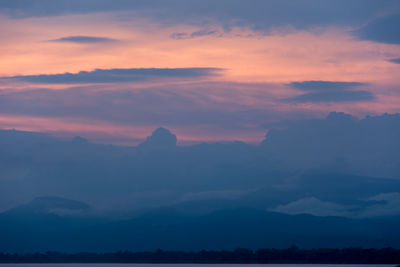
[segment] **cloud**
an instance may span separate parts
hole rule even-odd
[[[126,82],[145,81],[166,78],[195,78],[216,75],[223,69],[213,68],[133,68],[131,69],[97,69],[93,71],[81,71],[78,73],[48,74],[30,75],[5,77],[1,77],[0,79],[11,79],[26,82],[37,83],[60,84],[73,84],[96,83],[113,83]]]
[[[397,156],[400,146],[400,141],[398,137],[400,133],[400,114],[384,114],[380,116],[367,116],[361,120],[348,114],[333,112],[324,119],[316,119],[293,122],[285,128],[271,129],[268,133],[263,143],[266,149],[281,159],[282,166],[293,166],[300,169],[310,169],[317,170],[325,168],[333,172],[352,173],[368,176],[398,178],[400,162]]]
[[[200,82],[190,79],[184,82],[165,80],[161,83],[132,85],[127,83],[99,84],[84,86],[76,86],[64,89],[51,89],[52,85],[47,89],[33,88],[27,88],[19,90],[0,90],[0,115],[8,117],[11,123],[3,123],[3,127],[43,131],[36,125],[41,125],[49,131],[56,128],[61,132],[66,131],[67,120],[74,120],[80,123],[87,124],[87,129],[94,129],[94,134],[88,134],[98,138],[111,138],[113,143],[121,143],[117,136],[121,136],[122,141],[127,136],[134,138],[143,137],[130,130],[124,129],[130,127],[147,128],[166,127],[181,134],[183,141],[193,141],[240,140],[253,143],[260,142],[265,134],[265,128],[260,126],[264,123],[290,118],[304,118],[305,112],[300,110],[276,111],[270,104],[274,97],[266,91],[276,88],[276,84],[256,84],[225,82]],[[34,122],[33,118],[28,122],[14,117],[29,116],[46,120],[46,122]],[[116,135],[104,136],[101,131],[108,134],[112,128],[118,126],[122,130],[114,130]],[[61,126],[57,127],[50,120],[58,121]],[[103,125],[101,129],[97,128],[96,124]],[[76,135],[85,135],[79,130]]]
[[[398,192],[394,192],[390,193],[385,193],[374,196],[367,199],[367,201],[377,201],[382,203],[375,204],[368,207],[360,214],[360,217],[366,217],[385,216],[396,215],[400,214],[400,193]]]
[[[0,168],[1,196],[5,199],[27,197],[33,194],[53,194],[71,196],[71,191],[82,199],[92,199],[92,203],[107,202],[113,198],[121,199],[132,195],[131,202],[124,204],[139,203],[143,206],[157,201],[157,205],[168,205],[169,193],[164,197],[147,193],[132,196],[133,192],[166,190],[171,192],[171,201],[194,201],[218,199],[239,200],[236,204],[263,206],[282,205],[277,209],[282,212],[307,212],[320,215],[368,216],[382,208],[386,210],[398,208],[398,195],[386,193],[399,191],[399,180],[392,179],[330,174],[330,170],[342,174],[341,166],[346,167],[346,173],[363,173],[372,169],[378,171],[371,174],[375,177],[385,177],[384,172],[392,169],[396,179],[399,173],[399,152],[400,114],[369,117],[359,120],[349,115],[333,113],[326,119],[303,122],[273,135],[268,134],[269,144],[258,148],[237,143],[224,145],[214,144],[189,147],[179,147],[166,153],[153,153],[148,157],[139,150],[93,145],[75,139],[71,142],[51,140],[43,142],[41,136],[13,131],[0,131],[0,158],[9,165],[5,168]],[[50,116],[56,116],[63,112],[81,117],[85,114],[102,117],[106,114],[111,121],[128,120],[163,125],[168,128],[170,123],[182,124],[191,122],[200,126],[189,127],[195,131],[204,131],[205,125],[192,110],[183,109],[171,114],[168,109],[176,108],[181,99],[176,102],[150,102],[140,96],[123,92],[118,96],[97,91],[89,93],[87,88],[52,91],[57,98],[46,97],[50,90],[41,93],[37,90],[18,92],[20,104],[12,103],[12,98],[4,99],[0,97],[0,115],[6,107],[31,114],[40,111]],[[208,120],[223,128],[233,125],[229,118],[248,124],[253,121],[231,116],[222,117],[218,110],[210,109]],[[155,131],[148,145],[175,146],[175,137],[165,129]],[[137,135],[141,123],[137,123],[130,129],[122,129],[112,126],[108,127],[112,133],[127,132]],[[90,119],[82,122],[74,131],[84,131],[83,123],[93,123],[101,126],[98,120]],[[302,160],[309,160],[319,173],[308,175],[307,170],[314,170],[307,164],[303,164]],[[204,137],[215,136],[219,132],[206,129]],[[300,166],[284,164],[293,157]],[[50,126],[58,128],[57,122],[62,118],[56,118]],[[187,104],[196,111],[198,105],[192,102]],[[172,130],[180,139],[185,137],[182,133]],[[335,163],[334,168],[326,167],[328,161]],[[245,189],[259,189],[246,195]],[[153,118],[158,115],[162,117],[155,123]],[[36,95],[36,99],[29,98],[29,93]],[[41,105],[48,105],[47,110],[42,109]],[[62,110],[67,103],[69,110]],[[2,207],[6,205],[4,201],[0,201]],[[264,178],[276,175],[271,179]]]
[[[180,32],[172,33],[170,36],[170,38],[178,40],[186,39],[190,39],[198,37],[209,36],[221,36],[221,34],[219,31],[215,30],[198,30],[200,31],[196,31],[189,34],[189,33]]]
[[[108,84],[83,87],[75,87],[62,90],[44,89],[24,90],[20,91],[6,90],[0,91],[0,113],[11,115],[26,115],[50,118],[78,118],[91,121],[98,120],[129,125],[142,125],[191,127],[194,134],[209,135],[208,131],[214,131],[213,136],[221,135],[221,139],[229,139],[232,132],[236,134],[245,132],[247,137],[257,141],[261,139],[265,130],[257,126],[266,121],[278,119],[285,115],[267,108],[259,109],[255,107],[247,108],[241,104],[232,103],[228,98],[225,102],[217,101],[209,91],[221,93],[226,93],[239,90],[233,86],[225,90],[215,84],[209,83],[207,87],[190,85],[186,82],[184,85],[166,84],[161,87],[150,87],[135,89],[126,88],[124,84],[120,85],[113,84],[111,89]],[[254,133],[259,137],[254,139]],[[253,131],[251,135],[248,131]]]
[[[385,193],[370,197],[364,200],[364,203],[357,205],[346,205],[322,201],[314,197],[304,198],[289,203],[285,205],[279,205],[275,208],[271,209],[273,211],[289,214],[309,214],[317,216],[340,216],[358,218],[365,218],[381,216],[391,216],[400,214],[400,193],[396,192]]]
[[[102,37],[86,36],[69,36],[60,38],[52,40],[49,41],[56,42],[62,42],[81,43],[106,43],[115,42],[116,40],[114,39]]]
[[[312,102],[316,103],[321,102],[347,102],[366,101],[370,101],[375,99],[374,95],[368,91],[340,91],[338,92],[313,92],[285,99],[286,101],[290,102],[301,103]]]
[[[284,99],[284,101],[289,102],[299,103],[312,102],[316,103],[321,102],[343,102],[366,101],[370,101],[375,99],[373,93],[369,91],[359,90],[354,90],[352,89],[366,84],[358,82],[346,82],[324,81],[304,81],[302,82],[293,82],[288,85],[292,87],[298,89],[302,91],[306,91],[307,93]]]
[[[158,150],[171,149],[175,148],[177,143],[177,139],[176,135],[172,134],[168,129],[162,128],[158,128],[152,132],[152,135],[147,137],[146,141],[145,141],[138,146],[142,149],[149,150]]]
[[[289,203],[285,205],[279,205],[275,208],[269,210],[282,213],[291,214],[309,214],[317,216],[341,216],[350,217],[353,215],[351,210],[357,207],[349,205],[342,205],[331,202],[325,202],[318,199],[314,197],[310,197],[308,198],[303,198]]]
[[[331,25],[352,25],[361,23],[375,16],[377,12],[396,4],[396,0],[355,0],[351,1],[339,0],[335,1],[305,0],[294,1],[286,0],[274,0],[270,1],[260,0],[254,0],[250,3],[236,0],[221,0],[217,1],[211,0],[171,0],[167,1],[157,0],[152,1],[138,0],[129,1],[125,0],[71,0],[67,2],[55,2],[51,0],[5,0],[0,2],[0,11],[17,16],[50,16],[68,14],[102,12],[132,12],[135,17],[146,17],[155,21],[179,24],[209,24],[216,23],[224,27],[241,26],[247,26],[257,30],[264,31],[276,27],[285,27],[289,25],[298,28],[310,28]],[[126,15],[132,18],[132,13]]]
[[[389,62],[396,63],[396,64],[400,64],[400,58],[397,58],[389,60]]]
[[[289,84],[291,86],[297,89],[303,90],[306,91],[327,91],[346,90],[355,87],[359,86],[364,85],[364,83],[356,82],[345,82],[325,81],[305,81],[301,82],[293,82]]]
[[[400,13],[395,15],[379,18],[371,22],[365,26],[354,32],[354,34],[362,40],[366,40],[371,41],[392,44],[400,44]]]

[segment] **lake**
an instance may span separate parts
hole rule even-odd
[[[105,267],[170,267],[174,266],[185,267],[198,267],[205,266],[209,267],[213,266],[224,267],[234,267],[249,266],[256,267],[254,266],[277,267],[330,267],[334,267],[338,266],[343,267],[393,267],[397,265],[393,264],[338,264],[111,264],[107,263],[83,264],[54,264],[0,264],[0,267],[14,266],[23,267],[39,267],[43,266],[48,267],[94,267],[98,266]]]

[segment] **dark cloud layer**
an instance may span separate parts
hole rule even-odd
[[[354,90],[352,89],[366,84],[358,82],[347,82],[325,81],[305,81],[301,82],[293,82],[289,84],[292,87],[298,89],[302,91],[306,91],[307,93],[288,98],[284,101],[291,102],[295,102],[299,103],[308,102],[342,102],[365,101],[370,101],[374,99],[374,96],[371,92],[362,90]]]
[[[77,0],[63,1],[41,0],[6,0],[0,2],[0,10],[15,16],[50,16],[63,14],[120,11],[132,11],[137,16],[147,17],[160,22],[202,24],[216,22],[227,28],[234,26],[248,26],[257,30],[267,30],[273,27],[284,27],[290,25],[296,28],[303,28],[318,27],[328,25],[356,25],[364,22],[374,17],[379,10],[395,5],[396,0],[354,0],[350,1],[344,0],[329,1],[311,0],[292,1],[286,0],[273,0],[269,1],[259,0],[248,1],[232,0],[155,0],[151,1],[143,0]]]
[[[49,74],[31,75],[22,76],[2,77],[2,79],[12,79],[26,82],[39,83],[59,84],[104,83],[109,83],[128,82],[154,80],[161,78],[192,78],[209,76],[219,74],[217,73],[223,69],[213,68],[136,68],[132,69],[97,69],[93,71],[81,71],[78,73]]]
[[[400,14],[390,16],[377,19],[368,24],[357,31],[355,33],[360,39],[365,40],[393,44],[400,44]]]
[[[392,115],[386,114],[379,116],[368,116],[360,120],[348,114],[337,112],[331,112],[327,118],[323,120],[315,119],[294,122],[285,128],[270,130],[267,135],[264,144],[269,146],[277,154],[299,167],[311,164],[316,166],[325,162],[327,157],[331,157],[336,162],[331,168],[336,172],[341,168],[346,168],[353,162],[357,168],[365,168],[371,170],[381,163],[385,164],[395,158],[400,145],[400,141],[397,137],[400,132],[400,115],[396,114]],[[394,178],[398,178],[400,169],[396,162],[387,169],[393,168]],[[368,174],[376,177],[380,177],[384,176],[385,168],[380,168],[380,175],[370,173]],[[372,158],[366,159],[371,156],[376,159],[367,163]],[[364,157],[364,164],[360,161]],[[335,194],[335,190],[330,193]]]
[[[84,36],[66,36],[68,37],[57,38],[59,39],[50,40],[53,42],[62,42],[81,43],[105,43],[114,42],[117,40],[113,39],[104,37]]]
[[[222,198],[242,201],[233,203],[235,207],[248,205],[264,209],[293,202],[300,199],[313,197],[324,203],[310,203],[317,208],[333,208],[328,203],[343,205],[359,205],[367,199],[381,202],[389,199],[390,195],[377,197],[377,195],[400,191],[400,180],[383,178],[399,178],[400,168],[398,153],[400,149],[400,114],[375,116],[358,119],[348,114],[332,112],[327,118],[296,121],[284,128],[270,130],[261,146],[250,146],[238,142],[223,144],[205,144],[184,147],[176,146],[176,135],[165,129],[158,129],[138,148],[124,148],[91,144],[81,138],[74,138],[71,142],[48,137],[42,134],[0,130],[0,210],[14,201],[21,202],[36,195],[59,195],[72,198],[87,200],[100,206],[107,206],[113,203],[119,207],[141,208],[150,205],[168,205],[177,201],[188,201]],[[384,211],[399,214],[399,207],[397,199],[392,205],[379,205],[379,215]],[[207,210],[221,208],[206,202]],[[381,178],[368,178],[359,175],[373,176]],[[391,197],[399,199],[397,194]],[[163,198],[163,191],[168,193]],[[50,99],[44,99],[45,104]],[[178,140],[183,137],[178,134]]]

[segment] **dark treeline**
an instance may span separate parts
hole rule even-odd
[[[308,250],[302,249],[293,246],[287,249],[262,249],[254,251],[247,249],[237,249],[233,251],[219,251],[203,250],[198,252],[170,251],[157,250],[153,252],[140,252],[120,251],[113,253],[81,253],[69,254],[54,252],[23,254],[0,253],[0,263],[325,263],[340,264],[344,263],[365,264],[396,264],[400,263],[400,249],[387,248],[379,249],[352,248],[338,249],[312,249]]]

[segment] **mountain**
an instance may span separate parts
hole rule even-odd
[[[79,233],[84,229],[106,222],[107,220],[95,214],[90,206],[82,202],[53,196],[37,197],[29,202],[11,209],[0,214],[0,251],[43,251],[51,250],[48,244],[57,244],[56,247],[62,250],[70,250],[72,243],[66,241],[71,238],[76,239],[75,234]]]
[[[161,249],[168,250],[233,249],[238,247],[257,248],[284,248],[294,244],[304,248],[323,247],[347,247],[352,246],[375,247],[384,247],[389,246],[400,247],[400,230],[398,226],[400,222],[400,217],[386,217],[370,219],[353,219],[338,217],[321,217],[309,215],[292,215],[247,208],[236,208],[219,210],[199,215],[191,215],[180,211],[172,207],[151,210],[126,220],[112,221],[97,217],[85,217],[51,213],[46,209],[39,212],[32,213],[30,209],[20,208],[0,214],[0,251],[11,252],[59,251],[67,252],[88,251],[113,251],[127,249],[137,251]]]

